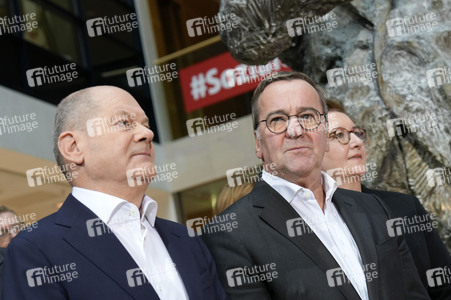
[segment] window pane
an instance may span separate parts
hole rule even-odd
[[[25,31],[23,36],[25,40],[55,53],[63,57],[67,60],[82,63],[79,42],[79,32],[74,21],[57,14],[44,7],[29,0],[22,0],[21,2],[22,14],[28,14],[35,13],[38,24],[37,28],[30,31]]]

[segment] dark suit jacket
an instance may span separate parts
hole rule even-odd
[[[451,256],[440,238],[438,232],[430,225],[433,230],[418,231],[413,233],[404,234],[408,246],[413,258],[421,279],[431,298],[434,299],[451,299],[451,284],[439,285],[435,287],[430,287],[427,280],[426,272],[431,269],[448,267],[451,270]],[[416,216],[423,216],[428,214],[417,198],[408,194],[368,189],[362,186],[362,192],[377,195],[381,200],[390,210],[393,218],[402,218],[407,217],[410,221]]]
[[[331,276],[339,266],[331,254],[312,231],[305,230],[302,234],[291,236],[286,222],[300,217],[288,202],[263,180],[256,183],[252,192],[244,197],[220,214],[222,216],[236,214],[237,228],[230,231],[215,231],[208,227],[203,237],[215,260],[219,276],[230,299],[291,299],[314,300],[323,299],[328,300],[361,299],[352,285]],[[375,196],[339,189],[335,193],[332,200],[353,236],[359,249],[363,262],[370,274],[367,283],[369,299],[374,300],[429,299],[419,277],[403,237],[389,237],[386,224],[390,216]],[[253,268],[275,263],[276,274],[268,281],[262,276],[254,279],[239,277],[242,273],[234,273],[236,268]]]
[[[4,267],[3,293],[4,299],[16,300],[25,299],[77,299],[82,300],[93,299],[97,300],[102,299],[159,299],[151,284],[143,284],[144,277],[138,273],[127,273],[127,270],[139,268],[135,262],[113,233],[106,233],[91,237],[88,233],[87,221],[98,217],[70,194],[58,212],[38,221],[37,228],[29,232],[21,232],[9,245],[6,253]],[[207,249],[200,239],[189,237],[186,227],[157,217],[155,225],[182,279],[190,299],[226,299],[226,295],[217,277],[214,263]],[[60,278],[48,279],[43,283],[42,269],[30,270],[47,267],[47,274],[57,273]],[[77,276],[69,274],[75,270]]]

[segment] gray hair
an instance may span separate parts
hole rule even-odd
[[[265,77],[259,84],[255,90],[252,97],[251,103],[253,123],[254,130],[256,130],[259,124],[258,101],[260,96],[266,88],[272,83],[277,81],[281,81],[302,80],[306,82],[312,86],[318,94],[320,99],[320,103],[325,116],[325,120],[327,123],[327,114],[328,110],[325,98],[324,99],[323,93],[320,87],[316,85],[310,77],[304,73],[291,71],[283,71],[281,72],[273,73]]]
[[[74,130],[86,131],[86,122],[90,116],[97,111],[98,105],[94,103],[92,88],[86,88],[71,94],[66,97],[58,104],[54,121],[53,144],[53,149],[56,161],[66,178],[67,178],[67,168],[63,167],[66,163],[66,161],[59,150],[58,143],[59,136],[65,131]],[[70,180],[69,184],[73,184]]]

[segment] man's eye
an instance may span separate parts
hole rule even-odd
[[[276,117],[272,118],[270,122],[272,123],[285,122],[285,119],[283,117],[279,116],[280,117]]]
[[[338,138],[343,138],[344,137],[344,133],[340,132],[338,132],[334,135]]]
[[[125,127],[129,125],[129,121],[127,120],[124,120],[120,121],[116,124],[121,127]]]

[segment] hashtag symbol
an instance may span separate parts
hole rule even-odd
[[[205,80],[204,75],[202,73],[197,76],[192,76],[190,84],[191,90],[191,95],[193,96],[194,100],[198,100],[200,96],[200,98],[205,98],[207,89]]]

